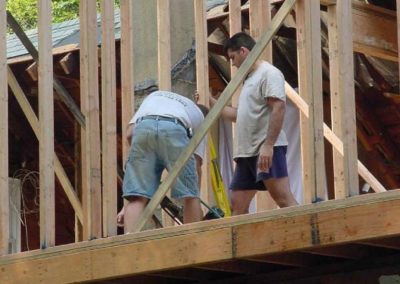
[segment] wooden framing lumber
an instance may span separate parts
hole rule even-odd
[[[84,239],[100,238],[102,233],[101,218],[100,220],[102,206],[101,195],[100,135],[99,114],[98,66],[97,29],[96,0],[80,1],[80,28],[81,44],[80,59],[81,103],[81,107],[86,119],[86,129],[82,131],[82,177],[83,183],[82,187],[83,197],[83,207],[84,215],[83,232]]]
[[[171,41],[170,18],[170,0],[157,0],[157,19],[158,41],[158,71],[159,89],[169,91],[171,90]]]
[[[61,282],[76,282],[93,281],[180,268],[239,259],[246,259],[264,256],[271,260],[270,255],[313,250],[327,246],[343,245],[352,242],[360,242],[400,235],[400,220],[391,218],[400,214],[400,190],[396,190],[378,194],[370,194],[339,200],[331,200],[323,203],[287,208],[254,214],[208,221],[114,237],[56,247],[43,251],[33,251],[0,257],[0,281],[6,283],[34,283],[42,281],[44,283]],[[15,271],[23,271],[26,273],[15,273]]]
[[[202,0],[194,0],[195,35],[196,53],[196,81],[197,91],[199,95],[199,103],[209,107],[209,66],[207,36],[207,19],[206,1]],[[211,185],[210,170],[210,154],[207,146],[202,165],[201,185],[200,196],[202,200],[208,204],[213,200],[213,193]]]
[[[27,67],[25,71],[29,74],[29,76],[32,80],[36,82],[37,80],[38,82],[38,65],[35,60],[35,62],[34,62],[30,65]]]
[[[117,141],[116,87],[116,71],[115,46],[114,23],[114,1],[106,0],[101,0],[101,7],[102,29],[101,62],[102,79],[101,81],[102,87],[102,132],[102,173],[103,171],[102,180],[103,216],[103,236],[111,236],[117,234],[117,226],[116,222],[117,208]]]
[[[77,64],[73,53],[72,52],[68,52],[59,62],[59,63],[64,72],[64,73],[68,75],[73,73],[73,72],[77,66]]]
[[[294,5],[296,0],[286,0],[272,20],[271,24],[255,46],[247,58],[243,63],[235,76],[224,90],[218,100],[205,119],[198,132],[195,134],[187,148],[182,153],[179,158],[179,163],[175,164],[165,181],[161,184],[156,193],[146,207],[135,227],[135,231],[140,231],[146,222],[150,217],[175,180],[180,171],[189,159],[208,130],[217,119],[222,110],[231,98],[233,94],[246,77],[248,71],[260,56],[265,47],[282,24],[283,21]]]
[[[39,124],[40,128],[39,135],[39,151],[40,197],[40,247],[45,248],[55,245],[55,188],[54,165],[54,107],[53,84],[53,59],[51,51],[52,49],[52,34],[51,29],[52,19],[51,0],[38,1],[38,43],[39,55],[38,72],[39,76],[38,80],[39,96]]]
[[[54,88],[56,92],[60,98],[68,108],[71,112],[77,121],[79,122],[82,127],[85,127],[85,121],[84,117],[79,108],[71,97],[68,92],[57,78],[53,78],[53,82]],[[30,40],[22,29],[18,23],[11,14],[12,13],[7,12],[7,21],[9,25],[13,30],[24,46],[36,62],[38,61],[38,52]]]
[[[10,68],[8,66],[8,83],[15,97],[30,125],[37,138],[39,139],[39,121],[35,113],[25,95],[15,76]],[[54,154],[54,167],[55,173],[61,185],[77,216],[82,223],[83,219],[83,212],[81,204],[78,198],[76,193],[73,188],[63,167],[55,152]]]
[[[268,0],[250,0],[249,5],[250,31],[251,36],[257,41],[262,33],[264,32],[271,20],[270,4]],[[267,192],[259,191],[256,195],[256,211],[259,212],[274,209],[278,207],[267,190]],[[261,59],[265,60],[272,63],[272,43],[268,44],[261,57]]]
[[[381,58],[393,61],[397,61],[398,51],[396,33],[397,35],[396,24],[396,12],[390,10],[357,1],[352,1],[352,13],[349,12],[347,15],[351,15],[352,19],[353,32],[352,34],[354,51]],[[350,2],[340,3],[343,1],[337,1],[338,6],[344,4],[350,6]]]
[[[242,31],[242,16],[241,1],[239,0],[229,0],[229,30],[230,36],[232,36],[237,33]],[[233,96],[232,99],[232,104],[233,106],[237,106],[238,102],[238,98],[241,90],[237,90]],[[233,78],[237,70],[231,63],[230,68],[231,74],[231,78]]]
[[[303,175],[304,202],[308,203],[326,199],[325,187],[326,188],[324,148],[323,123],[322,88],[321,39],[320,16],[320,6],[318,2],[312,1],[298,0],[296,9],[297,47],[298,60],[299,88],[300,96],[307,102],[310,107],[309,116],[307,120],[302,113],[300,117],[301,137],[302,165]]]
[[[271,9],[270,5],[269,0],[250,0],[249,12],[250,24],[250,35],[257,40],[264,31],[271,21]],[[272,43],[267,45],[267,46],[261,58],[271,63],[272,63]]]
[[[126,161],[128,157],[130,146],[126,138],[127,136],[127,132],[128,124],[133,114],[134,106],[134,60],[133,24],[133,1],[129,0],[121,0],[120,4],[121,20],[121,93],[122,133],[122,153],[123,161]]]
[[[0,0],[0,255],[6,254],[10,252],[9,243],[10,234],[9,221],[10,217],[9,206],[9,183],[8,178],[9,174],[8,165],[9,156],[8,151],[9,151],[8,142],[8,96],[7,73],[7,59],[6,36],[7,32],[6,13],[6,0]]]
[[[359,194],[359,187],[357,173],[357,144],[356,127],[355,106],[354,83],[352,36],[352,18],[351,2],[338,1],[337,5],[328,6],[329,57],[330,63],[331,101],[332,131],[342,140],[344,148],[344,154],[340,155],[336,150],[333,151],[334,171],[335,198],[344,198],[351,195],[355,195]]]
[[[360,161],[358,161],[357,166],[359,175],[368,183],[375,192],[385,192],[386,190],[384,186],[376,179]],[[285,90],[288,97],[299,109],[307,118],[309,115],[309,108],[307,104],[296,92],[288,83],[285,83]],[[325,137],[340,154],[343,155],[343,143],[324,122],[323,129]]]

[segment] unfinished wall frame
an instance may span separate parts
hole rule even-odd
[[[82,205],[54,151],[53,115],[53,97],[51,39],[49,30],[51,17],[50,0],[41,1],[39,26],[40,38],[39,54],[40,114],[38,119],[10,68],[6,66],[5,41],[6,33],[5,12],[5,0],[0,0],[0,158],[0,184],[8,189],[8,92],[7,83],[13,92],[40,143],[41,171],[41,189],[48,195],[41,203],[42,225],[41,248],[54,246],[54,171],[61,183],[79,219],[83,224],[84,240],[112,236],[106,239],[94,241],[97,246],[95,254],[106,256],[113,249],[107,248],[105,254],[99,251],[102,245],[112,246],[113,241],[123,243],[122,248],[118,248],[118,255],[128,257],[125,247],[143,248],[129,242],[139,236],[150,236],[151,241],[157,239],[155,232],[144,232],[134,236],[115,236],[116,192],[117,183],[116,166],[116,116],[114,12],[114,1],[102,0],[102,46],[101,50],[102,74],[102,121],[99,120],[100,114],[98,82],[98,54],[96,7],[96,0],[86,0],[80,2],[81,28],[81,106],[86,122],[86,128],[81,127],[82,139],[82,166],[83,194]],[[265,32],[260,32],[257,44],[247,59],[237,71],[185,151],[149,203],[136,227],[136,231],[140,231],[169,189],[182,168],[212,125],[217,120],[222,109],[232,98],[249,71],[279,28],[285,18],[297,3],[299,61],[300,71],[300,97],[289,85],[285,86],[287,95],[298,107],[303,114],[302,123],[304,128],[303,149],[307,172],[305,177],[308,203],[325,199],[325,172],[323,144],[324,135],[336,152],[335,171],[344,171],[335,184],[335,195],[337,199],[358,194],[357,173],[377,192],[387,191],[357,158],[355,140],[353,72],[347,61],[352,61],[351,31],[343,28],[351,24],[351,4],[330,1],[327,9],[330,16],[331,54],[331,91],[338,94],[339,99],[333,102],[334,123],[331,130],[322,120],[322,90],[319,18],[320,4],[306,0],[286,0],[266,28]],[[246,257],[258,251],[249,249],[254,243],[247,235],[263,237],[266,228],[275,222],[262,212],[262,230],[254,224],[260,221],[255,219],[247,224],[243,224],[248,216],[237,217],[234,230],[229,226],[230,219],[218,220],[210,230],[216,229],[214,233],[202,234],[195,240],[199,244],[205,244],[209,236],[217,237],[224,245],[215,247],[225,257]],[[121,84],[123,139],[125,141],[127,123],[132,116],[134,107],[133,28],[133,0],[121,0]],[[196,29],[197,88],[200,94],[201,103],[208,105],[209,90],[206,13],[205,0],[194,0]],[[169,1],[158,0],[159,25],[159,88],[169,90],[171,86],[171,60],[169,52],[160,52],[171,49],[170,29],[163,17],[170,18]],[[324,216],[328,216],[332,210],[338,219],[343,213],[339,205],[362,217],[362,200],[373,200],[370,196],[361,196],[351,200],[337,200],[332,206],[326,203],[268,213],[275,217],[281,214],[291,214],[290,210],[300,213],[296,218],[314,230],[309,223],[315,219],[317,208],[327,209]],[[387,229],[387,234],[398,234],[398,227],[380,221],[374,210],[389,208],[395,213],[399,210],[388,205],[399,205],[397,193],[387,192],[382,199],[385,204],[368,206],[368,214],[379,228]],[[9,253],[8,210],[8,191],[0,190],[0,255]],[[194,234],[185,237],[177,228],[168,228],[175,232],[171,241],[155,241],[164,244],[180,245],[179,241],[191,243]],[[230,0],[230,19],[241,18],[240,0]],[[271,251],[270,243],[264,241],[260,243],[265,253],[284,251],[277,243]],[[360,225],[369,237],[382,237],[384,233],[372,231],[360,221]],[[203,188],[209,189],[208,161],[203,168]],[[232,35],[241,30],[241,24],[231,21],[230,30]],[[351,234],[341,234],[341,242],[353,241]],[[128,157],[129,145],[123,143],[123,160]],[[268,25],[259,20],[255,20],[258,30]],[[100,258],[96,272],[101,273],[104,258]],[[171,255],[175,254],[174,247],[166,247],[165,252]],[[265,1],[253,0],[250,5],[265,5]],[[76,244],[76,249],[92,246],[88,243]],[[107,266],[107,277],[113,277],[115,272]],[[314,240],[308,234],[305,243],[305,248]],[[54,257],[64,248],[51,248]],[[323,223],[327,232],[334,234],[335,230]],[[81,277],[89,275],[82,264]],[[215,261],[215,250],[206,261]],[[205,225],[195,224],[182,228],[197,228]],[[186,266],[191,265],[179,259],[176,264]],[[324,238],[322,244],[329,245],[332,240]],[[282,217],[275,223],[285,227]],[[103,168],[100,162],[100,144],[103,160]],[[72,265],[78,259],[69,255]],[[204,198],[206,202],[210,200],[208,191]],[[152,244],[147,241],[144,247],[151,248]],[[400,25],[398,20],[397,27],[400,39]],[[234,244],[238,250],[231,252]],[[100,122],[103,126],[100,138]],[[241,239],[232,239],[240,234]],[[213,249],[215,243],[208,242]],[[355,225],[350,220],[347,225]],[[296,233],[296,227],[290,227]],[[301,212],[304,207],[307,212]]]

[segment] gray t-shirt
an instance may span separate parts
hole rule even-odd
[[[286,102],[286,97],[284,87],[284,78],[282,73],[275,67],[267,62],[262,62],[255,71],[252,72],[244,82],[239,98],[238,105],[237,114],[234,158],[245,157],[250,157],[258,155],[261,145],[265,141],[269,124],[271,110],[267,107],[266,103],[267,97],[274,97]],[[287,145],[287,140],[285,134],[282,129],[276,141],[275,146],[280,146]]]
[[[147,96],[129,123],[132,124],[136,122],[140,118],[149,115],[156,115],[177,118],[184,124],[186,128],[191,128],[194,134],[197,131],[204,119],[204,115],[194,102],[185,97],[175,93],[167,91],[156,91]],[[204,159],[206,143],[206,138],[203,138],[195,152],[195,154]]]

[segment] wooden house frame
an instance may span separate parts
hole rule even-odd
[[[81,105],[75,116],[80,125],[82,143],[82,199],[73,188],[54,150],[54,119],[53,115],[54,87],[51,39],[51,0],[38,0],[39,22],[38,74],[39,118],[33,111],[7,62],[6,48],[7,15],[4,0],[0,0],[0,205],[0,283],[66,283],[92,281],[134,280],[161,283],[170,279],[201,281],[201,275],[217,271],[238,274],[238,278],[220,277],[216,283],[244,283],[240,281],[278,281],[283,273],[268,274],[259,266],[263,263],[286,265],[292,267],[310,267],[308,255],[326,256],[357,260],[373,248],[387,248],[389,257],[399,255],[400,239],[400,189],[385,188],[358,159],[353,59],[354,51],[398,62],[400,41],[400,9],[397,9],[397,21],[394,13],[381,8],[370,8],[356,1],[326,0],[317,1],[299,0],[250,0],[248,6],[251,34],[259,40],[247,59],[234,75],[189,145],[145,209],[136,228],[137,234],[117,235],[117,197],[107,189],[117,185],[117,137],[116,90],[115,65],[114,10],[113,1],[101,0],[102,31],[102,45],[99,53],[96,35],[96,0],[80,1],[80,59]],[[296,12],[296,25],[299,93],[286,83],[285,87],[287,96],[300,109],[301,143],[305,205],[216,220],[140,232],[201,140],[218,118],[224,106],[237,96],[237,90],[251,67],[259,57],[271,59],[272,48],[269,44],[287,16],[294,8]],[[40,250],[10,254],[9,239],[8,180],[8,104],[9,88],[16,97],[39,141],[40,179]],[[134,79],[133,36],[133,5],[131,0],[121,0],[121,105],[123,138],[134,109],[133,93]],[[54,200],[55,176],[61,184],[82,227],[82,242],[55,247],[55,211]],[[197,89],[202,96],[201,102],[208,105],[209,85],[207,30],[207,17],[205,0],[193,0],[195,13]],[[170,0],[157,0],[158,35],[158,80],[161,89],[171,89]],[[332,129],[324,123],[322,97],[323,93],[320,14],[320,8],[327,10],[329,26],[329,64]],[[326,200],[324,146],[325,138],[333,148],[334,200]],[[241,0],[229,0],[229,23],[231,35],[241,29],[240,21],[242,9]],[[371,186],[374,193],[359,196],[360,178]],[[367,25],[370,16],[384,18],[374,30]],[[209,183],[209,163],[204,163],[203,186]],[[371,35],[391,44],[383,46],[367,40]],[[101,105],[99,95],[98,60],[101,56]],[[273,17],[268,13],[270,4],[281,7]],[[125,160],[130,146],[123,143],[122,152]],[[400,263],[395,261],[382,266],[398,268]],[[196,269],[195,275],[186,275],[183,269]],[[298,273],[311,279],[312,273],[291,272],[293,277]],[[397,31],[397,34],[381,32],[384,30]]]

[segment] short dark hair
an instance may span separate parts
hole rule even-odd
[[[247,48],[248,50],[252,50],[256,43],[254,39],[251,36],[244,32],[239,32],[234,35],[230,38],[224,43],[224,53],[227,54],[228,50],[229,49],[233,51],[236,51],[243,47]]]

